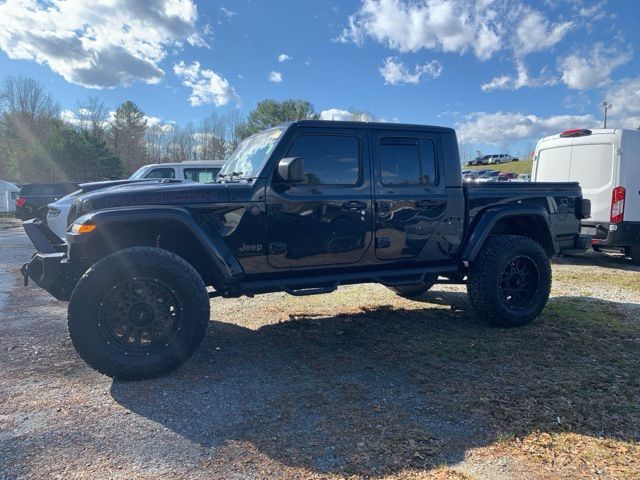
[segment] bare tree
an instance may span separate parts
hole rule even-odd
[[[183,128],[175,127],[171,133],[170,140],[168,146],[168,160],[172,162],[180,162],[194,159],[196,152],[196,144],[194,136],[195,132],[193,125],[189,123]]]
[[[106,136],[109,114],[108,108],[100,98],[96,96],[89,96],[85,101],[78,102],[76,115],[78,120],[78,126],[80,131],[88,133],[92,137],[97,140],[102,141],[106,140]]]
[[[147,159],[151,163],[162,163],[167,161],[169,154],[169,144],[172,136],[172,132],[175,127],[167,124],[162,125],[156,124],[147,129],[145,136],[145,143]]]
[[[4,79],[0,88],[0,112],[5,113],[17,114],[24,120],[33,122],[40,119],[50,119],[58,116],[60,110],[58,105],[50,95],[46,93],[42,84],[33,78],[22,76],[15,77],[9,76]]]

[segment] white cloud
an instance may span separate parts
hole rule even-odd
[[[77,115],[75,111],[68,109],[63,109],[60,113],[60,119],[69,124],[76,126],[80,124],[80,120]]]
[[[554,85],[558,83],[558,79],[548,74],[546,67],[542,69],[538,77],[531,77],[526,66],[522,60],[516,60],[516,66],[517,74],[514,76],[507,75],[495,77],[488,82],[481,85],[482,91],[503,90],[517,90],[524,87],[529,87],[533,88]]]
[[[141,81],[152,84],[158,83],[165,75],[159,64],[166,56],[169,49],[179,48],[186,42],[192,45],[206,46],[205,42],[198,32],[196,26],[198,15],[197,8],[192,0],[154,0],[146,2],[121,0],[97,0],[90,2],[79,0],[55,0],[41,3],[30,0],[8,0],[0,4],[0,48],[12,59],[32,60],[47,66],[70,82],[93,88],[109,88]]]
[[[352,112],[352,111],[335,108],[331,108],[320,112],[320,119],[323,120],[346,121],[362,121],[367,122],[376,121],[376,119],[370,114],[366,112]]]
[[[489,60],[498,52],[507,51],[516,63],[517,74],[498,76],[483,85],[483,90],[504,89],[517,89],[525,87],[536,87],[557,84],[557,79],[551,77],[543,71],[539,78],[529,77],[524,61],[527,54],[549,50],[563,40],[570,31],[580,25],[585,26],[585,20],[568,21],[563,19],[551,20],[540,11],[533,8],[521,0],[362,0],[358,10],[348,18],[348,24],[335,41],[352,42],[359,45],[370,39],[398,52],[416,52],[422,49],[462,54],[471,53],[481,61]],[[415,78],[410,70],[406,69],[406,78]],[[601,12],[602,5],[595,11]]]
[[[523,17],[516,29],[516,34],[518,41],[518,45],[515,53],[521,57],[528,53],[547,50],[551,48],[561,41],[564,37],[575,25],[573,22],[567,21],[553,24],[539,12],[534,10],[528,10]]]
[[[403,63],[398,61],[396,57],[388,57],[385,61],[383,66],[378,69],[385,81],[385,84],[396,85],[408,83],[413,84],[418,84],[424,78],[436,78],[440,76],[442,71],[442,66],[438,61],[433,60],[422,65],[415,65],[412,71]]]
[[[196,61],[190,65],[186,65],[183,60],[176,64],[174,64],[173,69],[175,74],[182,79],[182,84],[193,89],[189,99],[191,106],[199,106],[213,103],[217,106],[227,105],[231,101],[239,102],[240,98],[228,81],[210,69],[205,69],[200,67],[200,63]]]
[[[230,20],[237,15],[237,12],[230,10],[224,7],[220,7],[220,10],[223,16],[228,20]]]
[[[609,86],[606,92],[605,99],[614,106],[609,112],[611,120],[608,124],[609,126],[634,129],[640,127],[640,77],[630,78],[621,80]]]
[[[572,54],[559,60],[558,67],[562,74],[562,81],[570,88],[578,90],[583,90],[595,87],[600,87],[610,82],[610,76],[614,69],[629,62],[632,58],[633,54],[630,50],[619,52],[613,47],[606,47],[603,43],[598,43],[581,54]]]
[[[462,53],[472,51],[478,59],[485,60],[502,48],[501,27],[496,19],[497,15],[490,1],[448,0],[425,0],[419,3],[402,0],[363,0],[359,9],[349,17],[349,24],[338,37],[338,41],[362,44],[367,37],[401,52],[413,52],[423,49]]]
[[[270,82],[277,83],[281,83],[283,80],[283,74],[279,72],[275,71],[270,71],[268,74],[268,79]]]
[[[284,53],[283,53],[278,56],[278,62],[282,63],[292,59],[292,57]]]
[[[455,125],[459,141],[465,143],[477,143],[504,146],[520,140],[534,140],[572,128],[597,128],[599,124],[593,115],[559,115],[544,117],[529,114],[506,112],[487,113],[483,112],[477,112],[466,116],[466,120]]]

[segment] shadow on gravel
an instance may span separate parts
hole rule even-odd
[[[465,294],[431,292],[419,299],[426,307],[406,311],[383,306],[355,314],[316,318],[291,316],[291,321],[252,330],[214,320],[206,340],[197,355],[177,373],[152,381],[132,383],[113,382],[111,396],[125,407],[201,445],[215,448],[234,440],[247,442],[275,461],[321,473],[336,473],[378,477],[409,467],[421,469],[458,462],[468,449],[493,443],[503,436],[523,436],[533,432],[567,431],[630,440],[640,440],[640,357],[637,353],[640,325],[619,315],[622,304],[570,297],[552,299],[541,320],[520,329],[493,328],[476,321],[469,312]],[[439,304],[456,306],[451,309],[437,308]]]
[[[605,253],[590,251],[583,254],[558,256],[554,258],[554,263],[581,266],[588,266],[590,265],[623,270],[640,272],[640,266],[633,264],[630,259],[621,254],[611,253]]]

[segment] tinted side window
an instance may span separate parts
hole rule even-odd
[[[422,177],[424,184],[433,185],[437,182],[436,159],[435,146],[433,141],[424,139],[420,141],[421,148],[422,168]]]
[[[435,183],[436,177],[435,152],[433,141],[407,138],[390,138],[381,138],[379,149],[381,176],[382,183],[387,186],[398,185],[431,185]]]
[[[419,145],[417,139],[392,138],[382,138],[380,141],[380,147],[379,151],[380,159],[381,177],[383,185],[410,185],[421,184],[420,157]]]
[[[189,168],[184,170],[184,179],[190,180],[202,183],[213,182],[220,170],[220,168]]]
[[[168,178],[175,178],[175,172],[173,168],[158,168],[151,170],[144,178],[157,178],[161,179]]]
[[[300,157],[304,159],[305,185],[357,185],[360,176],[359,153],[359,146],[357,138],[352,136],[330,135],[318,135],[304,134],[297,137],[288,152],[286,157]]]

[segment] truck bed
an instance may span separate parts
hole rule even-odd
[[[491,182],[479,184],[467,184],[463,186],[468,205],[468,213],[467,224],[469,229],[473,230],[476,221],[482,213],[491,208],[498,206],[503,207],[511,204],[519,206],[528,205],[545,208],[549,213],[549,222],[556,235],[561,249],[573,244],[576,234],[580,229],[580,220],[575,214],[581,210],[582,198],[581,188],[577,182]]]

